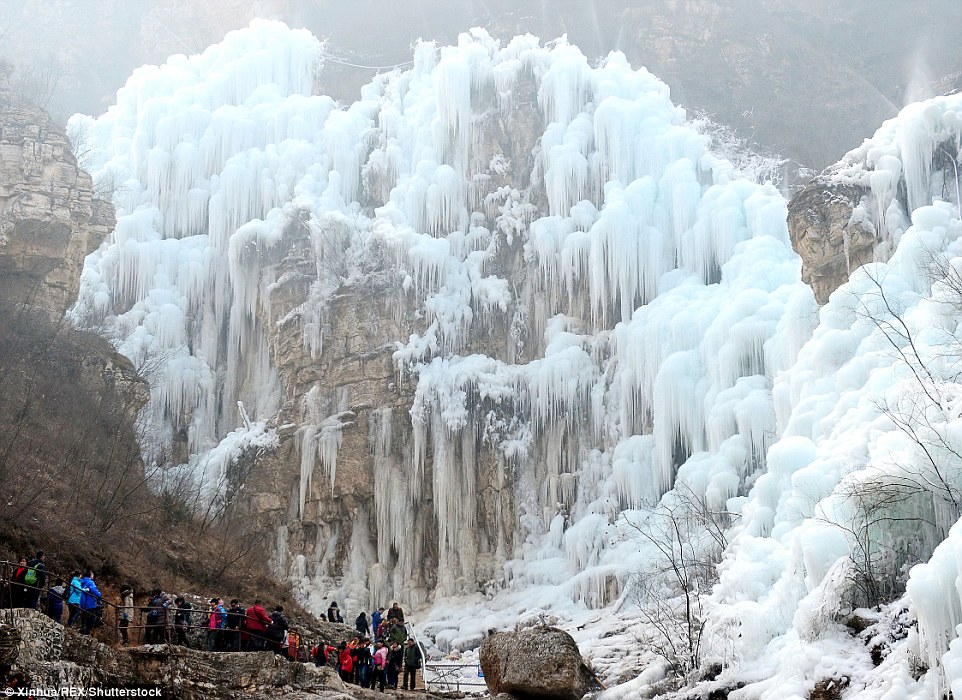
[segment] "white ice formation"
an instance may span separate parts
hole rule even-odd
[[[542,600],[564,615],[615,604],[650,553],[629,525],[680,488],[733,518],[710,619],[711,653],[733,669],[764,668],[779,681],[744,697],[794,697],[816,674],[811,648],[825,637],[824,600],[839,595],[839,558],[858,554],[865,507],[851,495],[885,477],[946,484],[944,491],[920,489],[898,505],[891,521],[873,522],[872,540],[897,566],[932,557],[912,572],[907,594],[919,617],[919,653],[935,670],[917,682],[904,670],[884,676],[895,700],[943,683],[962,684],[959,529],[960,439],[957,324],[952,285],[932,281],[932,262],[960,271],[958,193],[951,167],[962,131],[962,96],[912,106],[846,159],[832,177],[866,189],[857,214],[875,223],[892,259],[860,270],[818,310],[787,237],[786,202],[776,188],[742,179],[689,124],[660,81],[614,52],[595,67],[563,39],[545,46],[529,35],[502,45],[478,29],[462,36],[457,46],[418,45],[412,70],[377,77],[348,108],[311,93],[324,48],[312,35],[259,21],[203,54],[137,70],[104,116],[74,118],[89,133],[97,181],[113,187],[119,222],[113,234],[87,262],[74,320],[100,329],[152,379],[145,455],[162,462],[186,444],[188,466],[209,455],[235,454],[247,431],[256,445],[269,444],[284,390],[270,353],[270,296],[282,283],[291,230],[307,231],[315,277],[306,303],[294,312],[307,354],[323,355],[328,304],[339,287],[362,287],[375,248],[392,261],[393,295],[383,310],[420,324],[409,338],[391,338],[398,375],[415,386],[409,417],[385,404],[367,412],[374,498],[351,530],[350,557],[337,581],[318,574],[320,560],[282,553],[307,601],[318,606],[331,594],[355,607],[396,596],[414,604],[436,601],[434,617],[444,618],[447,597],[485,594],[491,599],[482,617],[454,615],[434,626],[440,643],[463,646],[515,614],[518,600]],[[319,385],[300,399],[297,430],[301,461],[293,467],[297,518],[311,493],[332,490],[343,431],[359,429],[350,402]],[[532,115],[528,152],[492,145],[487,125]],[[899,411],[922,415],[917,442],[899,426]],[[477,352],[478,336],[501,333],[497,353]],[[425,568],[426,532],[436,533],[436,550]]]

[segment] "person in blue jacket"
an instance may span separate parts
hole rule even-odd
[[[83,634],[91,634],[94,626],[99,619],[99,608],[102,596],[93,579],[93,571],[87,570],[80,583],[84,590],[81,602],[81,606],[83,610],[82,627]]]
[[[81,605],[84,594],[84,590],[80,571],[72,571],[67,596],[67,603],[69,611],[67,626],[72,628],[83,610]]]

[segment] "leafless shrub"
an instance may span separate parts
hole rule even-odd
[[[647,637],[639,640],[667,662],[676,675],[687,676],[699,668],[706,620],[705,599],[717,577],[717,567],[727,543],[725,532],[731,521],[732,514],[711,508],[703,498],[684,485],[680,485],[639,521],[628,520],[629,524],[643,541],[652,547],[655,553],[643,570],[635,573],[629,583],[630,595],[638,606],[649,633]]]

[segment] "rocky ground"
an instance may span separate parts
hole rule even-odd
[[[380,693],[343,683],[332,668],[289,661],[270,652],[242,653],[209,653],[177,646],[151,645],[123,648],[109,646],[93,638],[68,629],[34,610],[3,611],[0,621],[0,687],[49,688],[53,687],[100,688],[160,687],[164,697],[188,700],[242,698],[319,698],[327,700],[390,698],[435,698],[440,696],[425,692],[391,691]]]

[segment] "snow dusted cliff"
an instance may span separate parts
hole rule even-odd
[[[911,576],[907,602],[919,616],[919,633],[890,655],[884,682],[915,698],[944,680],[939,662],[962,616],[951,543],[933,552],[960,514],[955,378],[958,359],[952,284],[939,282],[932,270],[955,271],[960,224],[951,166],[958,154],[962,97],[941,98],[909,108],[839,166],[829,178],[865,194],[854,215],[878,234],[883,262],[862,268],[819,310],[787,237],[785,200],[773,186],[755,184],[717,156],[658,79],[614,53],[594,68],[574,46],[520,36],[502,47],[479,29],[462,36],[457,47],[417,46],[412,70],[379,76],[350,107],[311,93],[324,49],[309,33],[259,21],[199,55],[137,70],[105,115],[72,122],[95,144],[89,161],[98,181],[114,187],[118,227],[87,263],[73,319],[101,330],[151,378],[146,456],[171,465],[171,480],[193,479],[209,498],[238,488],[231,465],[252,448],[262,459],[244,485],[258,520],[276,531],[276,567],[318,611],[332,596],[353,609],[399,598],[413,605],[433,603],[427,628],[442,648],[471,646],[487,628],[507,625],[534,609],[571,624],[585,623],[601,607],[629,615],[634,579],[659,553],[650,538],[657,509],[696,505],[714,514],[727,547],[708,606],[704,659],[724,662],[728,677],[760,681],[742,697],[788,697],[835,673],[868,684],[863,653],[847,667],[817,668],[838,609],[869,598],[844,582],[868,580],[864,564],[894,567],[893,590],[904,584],[906,566],[933,556]],[[934,669],[919,682],[909,673],[911,653]],[[892,496],[872,505],[862,498],[868,492]]]

